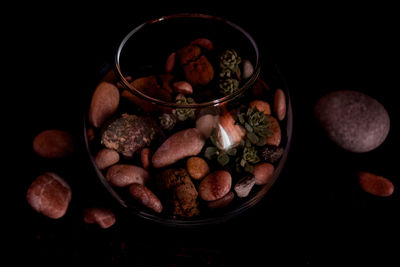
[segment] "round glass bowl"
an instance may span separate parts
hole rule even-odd
[[[171,226],[198,226],[226,221],[253,206],[263,198],[280,174],[284,166],[289,150],[292,132],[292,113],[289,92],[285,82],[276,65],[271,62],[262,62],[256,42],[245,30],[233,23],[222,18],[201,14],[177,14],[145,22],[128,33],[119,46],[115,58],[115,65],[101,81],[114,84],[121,96],[117,107],[102,124],[94,127],[86,115],[84,126],[87,149],[99,179],[118,202],[140,217]],[[112,179],[111,174],[119,176],[118,171],[109,170],[120,164],[134,166],[140,177],[146,172],[145,186],[160,199],[163,206],[162,212],[155,212],[132,196],[129,183],[119,187]],[[105,147],[118,151],[120,158],[119,162],[100,170],[96,164],[96,154]],[[142,160],[143,148],[149,148],[150,157],[143,156],[151,163],[147,168]],[[266,176],[273,165],[273,172],[265,183],[261,183],[260,176]],[[222,198],[229,199],[228,195],[233,199],[225,206],[218,205]],[[255,185],[253,173],[256,167],[258,171]],[[189,166],[188,160],[196,156],[193,164]],[[246,191],[250,190],[247,196],[238,197]],[[209,171],[204,170],[204,162],[208,165]],[[279,101],[279,115],[275,107]],[[262,163],[269,167],[261,168]]]

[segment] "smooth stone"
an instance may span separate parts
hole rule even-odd
[[[107,181],[112,185],[118,187],[123,187],[128,186],[134,183],[144,184],[148,181],[149,177],[148,171],[140,167],[132,165],[126,164],[117,164],[112,166],[107,170],[106,177]]]
[[[274,172],[274,165],[273,165],[269,163],[259,163],[253,167],[253,174],[255,178],[255,184],[258,185],[263,185],[268,183],[272,176]]]
[[[110,83],[104,82],[100,82],[96,88],[92,96],[88,117],[91,124],[95,127],[99,127],[109,118],[115,113],[118,107],[120,98],[120,94],[118,88],[114,85]]]
[[[91,207],[93,208],[88,208],[84,210],[83,214],[83,218],[85,223],[90,224],[96,223],[98,225],[103,229],[109,228],[110,227],[115,224],[116,220],[116,217],[112,210],[103,208],[101,207]]]
[[[375,99],[365,94],[356,91],[344,90],[342,91],[335,91],[327,94],[319,99],[315,107],[315,115],[323,129],[324,129],[331,140],[339,146],[346,150],[353,152],[367,152],[373,150],[383,143],[389,133],[390,123],[390,119],[388,114],[384,107]]]
[[[249,60],[245,59],[244,59],[242,63],[243,65],[243,79],[247,79],[251,77],[251,76],[254,72],[254,68],[252,64]]]
[[[74,138],[69,132],[62,130],[52,129],[43,131],[37,135],[34,139],[33,144],[33,150],[40,156],[46,158],[61,158],[71,153],[75,150]]]
[[[168,166],[186,157],[190,156],[194,156],[200,153],[205,143],[200,131],[195,128],[188,128],[190,129],[183,130],[176,133],[171,136],[157,149],[152,158],[152,163],[155,168],[160,168]]]
[[[210,169],[207,163],[203,158],[197,157],[192,157],[188,159],[186,163],[186,167],[189,174],[192,178],[196,180],[200,180],[206,176],[210,171]]]
[[[207,139],[211,136],[213,130],[216,126],[216,125],[219,120],[219,116],[215,116],[210,114],[205,114],[197,119],[196,122],[196,129],[198,129],[204,138]]]
[[[275,91],[274,98],[274,111],[277,117],[280,121],[284,119],[286,115],[286,103],[285,94],[282,89],[278,89]]]
[[[216,171],[210,174],[202,180],[199,186],[198,190],[199,195],[203,200],[208,201],[213,201],[219,199],[223,197],[230,191],[232,182],[232,178],[229,172],[221,170],[220,171]]]
[[[278,120],[274,117],[270,115],[267,115],[269,120],[269,128],[271,131],[271,135],[267,137],[266,144],[268,145],[279,146],[281,142],[281,131],[280,126]]]
[[[358,175],[358,180],[361,187],[364,191],[374,195],[382,197],[386,197],[392,195],[394,191],[394,187],[393,183],[389,180],[387,178],[370,173],[366,172],[359,172]]]
[[[134,199],[138,201],[146,207],[158,213],[162,212],[163,207],[161,202],[157,196],[145,186],[140,184],[135,183],[130,186],[129,192]]]
[[[102,148],[97,154],[94,159],[95,163],[99,170],[103,170],[110,166],[114,165],[115,164],[119,161],[120,158],[119,153],[114,150],[106,148]]]
[[[264,114],[269,115],[271,114],[271,109],[269,103],[265,101],[259,100],[253,100],[249,105],[250,108],[255,108],[259,111],[262,111]]]
[[[207,202],[207,207],[215,209],[221,208],[225,207],[231,203],[234,198],[235,195],[234,192],[231,191],[223,197],[214,201],[211,201]]]

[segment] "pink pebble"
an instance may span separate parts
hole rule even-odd
[[[171,73],[173,70],[175,65],[176,57],[176,52],[172,52],[174,53],[171,53],[168,57],[166,61],[165,67],[166,71],[166,73]]]
[[[173,83],[174,90],[178,93],[180,93],[184,95],[191,94],[193,93],[193,89],[190,83],[189,83],[185,81],[178,81]]]
[[[255,184],[259,185],[263,185],[268,183],[274,172],[274,167],[272,164],[268,163],[258,163],[253,169],[253,174],[255,178]]]
[[[115,215],[114,214],[111,210],[103,208],[95,207],[91,208],[88,208],[84,210],[83,217],[85,223],[91,224],[95,223],[99,225],[103,229],[111,227],[116,221]]]
[[[150,165],[150,149],[148,148],[143,148],[141,151],[141,160],[142,166],[144,169],[148,169]]]

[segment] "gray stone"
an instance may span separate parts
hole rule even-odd
[[[342,91],[335,91],[327,94],[319,99],[315,107],[315,115],[321,125],[331,140],[339,146],[346,150],[353,152],[367,152],[376,148],[384,142],[388,134],[390,126],[390,120],[387,111],[378,101],[367,95],[356,91],[344,90]]]
[[[251,190],[255,184],[255,177],[253,176],[246,176],[238,181],[234,187],[234,189],[238,197],[243,198],[243,197],[247,197]]]

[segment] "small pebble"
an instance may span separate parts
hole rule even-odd
[[[232,178],[229,172],[220,170],[221,171],[216,171],[210,174],[202,180],[199,186],[198,190],[199,195],[203,200],[208,201],[213,201],[221,198],[227,194],[231,190]]]
[[[284,151],[284,148],[275,146],[268,145],[261,148],[261,155],[264,161],[268,162],[269,163],[274,163],[279,160],[282,156]]]
[[[324,129],[330,139],[339,146],[348,151],[361,153],[370,151],[376,148],[382,144],[386,138],[389,132],[390,124],[389,116],[385,108],[377,101],[371,97],[360,92],[347,90],[345,91],[335,91],[327,94],[319,99],[315,107],[315,115],[323,129]]]
[[[146,207],[158,213],[162,212],[163,207],[160,200],[159,199],[156,195],[145,186],[141,184],[135,183],[130,186],[129,192],[134,199],[138,201]]]
[[[255,184],[255,177],[253,176],[246,176],[238,181],[234,187],[234,189],[238,197],[243,198],[243,197],[247,197],[250,192]]]
[[[245,59],[244,59],[242,63],[243,65],[243,79],[246,79],[250,78],[254,71],[254,68],[252,64],[249,60]]]
[[[235,193],[231,191],[223,197],[219,199],[212,201],[207,202],[207,206],[210,208],[221,208],[225,207],[231,203],[234,198]]]
[[[285,94],[282,89],[278,89],[275,91],[274,98],[274,111],[278,119],[278,120],[282,120],[285,118],[286,114],[286,103]]]
[[[192,178],[196,180],[200,180],[206,176],[210,171],[209,167],[207,163],[203,158],[197,157],[192,157],[188,159],[186,163],[186,167],[189,174]]]
[[[263,185],[268,183],[274,172],[274,167],[272,164],[268,163],[259,163],[253,167],[253,174],[255,178],[255,184],[258,185]]]
[[[144,169],[140,167],[132,165],[124,164],[117,164],[112,166],[107,170],[106,177],[107,181],[112,185],[118,187],[123,187],[128,186],[134,183],[144,184],[148,181],[149,177],[149,173]]]
[[[103,170],[110,166],[114,165],[115,164],[119,161],[120,158],[119,153],[114,150],[106,148],[102,148],[95,157],[94,159],[97,167],[101,170]]]
[[[91,124],[95,127],[99,127],[109,118],[114,114],[117,109],[119,104],[120,96],[118,88],[114,85],[110,83],[106,82],[100,82],[96,88],[92,96],[88,117]]]
[[[184,95],[193,94],[193,89],[191,84],[185,81],[178,81],[173,83],[173,87],[175,91],[176,92]]]
[[[271,114],[271,109],[269,103],[265,101],[259,100],[253,100],[249,105],[250,108],[255,108],[259,111],[265,112],[264,113],[264,114],[269,115]]]
[[[215,116],[210,114],[205,114],[197,119],[196,122],[196,127],[205,139],[208,139],[211,135],[213,130],[216,126],[218,121],[219,121],[219,116]]]
[[[151,152],[149,148],[143,148],[141,151],[141,160],[142,166],[144,169],[148,169],[150,166],[150,154]]]
[[[281,131],[279,123],[277,120],[277,119],[270,115],[267,115],[269,119],[270,124],[269,125],[269,129],[270,129],[272,133],[271,135],[267,137],[266,144],[268,145],[279,146],[281,141]]]
[[[387,197],[393,194],[394,190],[394,186],[392,182],[386,178],[381,176],[366,172],[359,172],[358,175],[358,180],[361,187],[364,191],[377,196],[383,197]]]
[[[61,130],[51,129],[53,130],[46,130],[40,133],[34,138],[33,145],[33,150],[40,156],[46,158],[60,158],[65,156],[71,153],[75,150],[74,139],[72,135],[68,132]]]
[[[84,210],[83,215],[83,219],[85,223],[91,224],[95,223],[104,229],[108,228],[115,224],[116,220],[115,214],[111,210],[103,208],[97,207],[91,207],[93,208],[88,208]]]
[[[66,212],[68,208],[69,204],[71,200],[71,191],[70,187],[65,180],[58,175],[50,172],[46,172],[35,179],[28,189],[26,197],[28,204],[36,211],[50,218],[57,219],[62,217]]]
[[[165,67],[166,71],[166,73],[171,73],[173,70],[175,65],[176,59],[176,52],[172,52],[174,53],[171,53],[168,57],[166,61]]]

